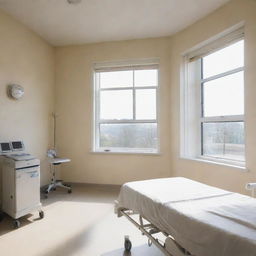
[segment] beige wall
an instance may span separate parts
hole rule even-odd
[[[42,166],[41,169],[41,180],[42,184],[48,183],[49,175],[48,166],[45,161],[47,148],[50,144],[51,138],[51,131],[50,127],[51,123],[50,114],[53,110],[54,104],[54,84],[55,80],[54,69],[55,71],[54,49],[39,37],[9,16],[0,11],[0,33],[1,37],[0,44],[0,135],[0,141],[7,141],[21,139],[24,141],[27,151],[40,158]],[[22,85],[25,90],[24,98],[18,101],[13,100],[7,97],[6,88],[9,83],[16,83]]]
[[[256,25],[256,1],[248,0],[234,0],[205,18],[181,32],[172,37],[171,58],[171,72],[172,76],[171,81],[171,91],[170,108],[172,109],[171,120],[171,128],[170,137],[172,140],[172,150],[170,155],[172,175],[177,176],[185,176],[209,184],[234,191],[246,193],[244,187],[247,182],[256,181],[256,159],[255,155],[256,137],[256,103],[255,98],[256,92],[256,88],[255,84],[256,80]],[[179,158],[180,148],[180,136],[177,135],[180,128],[180,111],[179,107],[180,79],[181,54],[185,51],[242,21],[245,21],[245,91],[246,135],[246,158],[248,171],[244,172],[238,169],[211,164],[198,162],[189,160],[183,160]]]
[[[73,162],[62,166],[63,179],[74,182],[120,184],[127,181],[160,177],[165,177],[170,175],[170,158],[169,114],[170,108],[169,103],[170,65],[169,48],[170,42],[168,38],[158,38],[160,39],[138,40],[106,43],[92,44],[81,46],[74,46],[57,48],[56,58],[57,112],[58,116],[57,125],[57,141],[59,152],[63,155],[71,158]],[[147,58],[156,58],[160,58],[160,125],[161,155],[154,156],[144,155],[108,154],[91,153],[93,116],[92,77],[92,66],[96,62]]]
[[[255,69],[256,65],[256,2],[252,0],[233,0],[210,15],[170,38],[165,38],[138,40],[84,45],[80,46],[59,47],[56,51],[56,64],[57,111],[59,115],[57,128],[58,134],[57,142],[59,151],[62,155],[72,158],[72,162],[63,166],[63,178],[69,181],[78,182],[119,184],[126,181],[159,177],[178,176],[184,176],[223,188],[239,192],[246,193],[244,187],[247,182],[256,180],[256,159],[255,155],[256,135],[255,129],[256,125],[256,105],[255,101],[256,89],[255,85],[256,77]],[[235,168],[187,160],[180,159],[180,78],[181,54],[201,42],[208,39],[240,22],[245,21],[245,76],[246,142],[247,150],[246,155],[248,171],[244,172]],[[160,102],[161,156],[102,154],[91,154],[92,120],[92,66],[94,62],[147,58],[160,57],[160,71],[161,85]]]
[[[72,163],[63,165],[63,178],[69,181],[78,182],[120,184],[126,181],[169,176],[184,176],[223,188],[245,193],[244,184],[250,181],[256,181],[256,159],[255,155],[256,135],[256,105],[255,101],[256,89],[255,83],[256,79],[256,53],[255,49],[256,41],[256,0],[234,0],[210,15],[170,38],[162,38],[91,44],[80,46],[59,47],[54,49],[31,31],[4,13],[0,11],[0,84],[0,140],[11,140],[20,139],[24,140],[27,150],[41,159],[42,163],[42,185],[49,181],[49,172],[45,157],[45,153],[52,141],[52,120],[51,115],[56,100],[56,110],[58,115],[57,126],[57,146],[60,154],[72,158]],[[244,172],[238,169],[188,160],[179,159],[180,146],[179,141],[180,122],[179,107],[180,74],[181,55],[184,51],[242,21],[245,21],[245,89],[246,133],[246,155],[248,171]],[[96,154],[91,152],[93,98],[92,97],[92,66],[94,62],[137,59],[144,58],[160,58],[160,133],[161,155]],[[15,101],[8,98],[6,92],[6,86],[11,83],[18,83],[25,87],[25,97],[19,101]],[[56,72],[56,98],[55,93],[55,70]]]

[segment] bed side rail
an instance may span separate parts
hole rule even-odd
[[[132,216],[133,215],[138,213],[134,213],[130,210],[123,209],[118,212],[123,216],[124,216],[138,228],[142,233],[142,235],[146,235],[147,236],[149,240],[148,245],[150,246],[152,243],[160,249],[165,255],[172,256],[188,256],[188,255],[192,256],[192,255],[178,244],[171,236],[164,232],[163,232],[156,227],[143,217],[139,214],[139,222],[135,220]],[[152,236],[158,233],[162,233],[165,237],[165,241],[161,242],[158,238]],[[147,223],[144,222],[147,221]]]

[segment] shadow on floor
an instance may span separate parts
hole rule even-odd
[[[0,236],[2,236],[10,232],[16,231],[17,230],[14,226],[14,219],[9,216],[10,215],[5,214],[4,213],[0,223]],[[23,217],[19,218],[21,225],[19,229],[21,229],[26,226],[36,221],[37,221],[41,220],[39,216],[37,217],[32,214],[29,214]]]
[[[100,256],[140,256],[144,255],[151,256],[165,256],[154,246],[150,247],[146,244],[138,246],[132,248],[131,252],[127,252],[123,249],[122,248],[112,251],[101,254]]]
[[[119,191],[120,187],[115,187],[100,185],[97,186],[76,184],[72,186],[73,190],[72,194],[68,194],[65,189],[59,188],[55,191],[51,191],[47,199],[45,199],[43,194],[41,194],[41,202],[43,208],[48,206],[57,202],[67,202],[71,201],[78,202],[82,202],[89,203],[87,202],[98,203],[102,203],[113,204],[114,202],[113,198],[117,198]],[[0,236],[7,234],[7,233],[15,231],[14,225],[14,221],[11,217],[6,214],[0,215]],[[23,217],[19,218],[21,225],[20,229],[36,221],[40,221],[40,217],[36,214],[32,219],[33,214],[29,214]]]
[[[13,219],[6,215],[0,223],[0,237],[9,241],[11,241],[9,234],[10,232],[14,241],[22,236],[27,238],[27,234],[32,243],[41,240],[49,240],[48,238],[42,239],[43,234],[41,231],[45,230],[49,232],[49,236],[54,240],[56,239],[54,235],[56,233],[58,238],[62,236],[57,232],[50,233],[52,228],[59,227],[59,223],[55,226],[53,222],[56,218],[56,214],[63,215],[61,219],[76,223],[79,228],[71,236],[68,230],[65,230],[65,223],[63,223],[63,230],[60,228],[63,233],[63,239],[59,239],[54,243],[50,243],[39,250],[36,249],[37,253],[33,255],[42,256],[68,256],[75,255],[98,256],[101,254],[111,256],[111,250],[117,249],[113,253],[118,253],[113,255],[125,256],[142,255],[153,255],[150,253],[138,253],[134,254],[136,247],[134,249],[133,254],[124,254],[124,249],[118,249],[123,244],[115,243],[109,246],[107,239],[115,240],[115,230],[112,235],[106,236],[101,234],[106,230],[108,231],[112,229],[116,222],[112,222],[112,217],[110,218],[110,222],[107,222],[109,216],[114,216],[113,204],[118,195],[119,189],[111,189],[102,187],[80,186],[73,186],[73,194],[69,194],[64,190],[58,189],[50,194],[48,199],[42,199],[43,209],[46,215],[41,226],[37,213],[28,215],[24,217],[20,218],[21,226],[18,230],[13,228]],[[86,219],[90,219],[90,221],[81,221],[85,227],[81,228],[79,218]],[[70,205],[75,207],[74,215],[70,209]],[[20,255],[31,255],[33,254],[26,254],[21,251]],[[98,253],[92,253],[95,247]],[[87,207],[94,210],[87,211]],[[33,226],[33,222],[39,224]],[[65,208],[70,211],[64,212]],[[24,246],[23,250],[28,251]],[[36,229],[39,233],[34,233]],[[9,235],[4,237],[5,233]],[[93,214],[93,218],[89,217]],[[8,254],[11,255],[18,255],[16,254]]]
[[[64,240],[62,244],[58,244],[53,248],[52,248],[47,252],[40,254],[36,255],[39,256],[64,256],[69,255],[69,256],[73,255],[77,255],[78,252],[79,254],[80,249],[87,245],[88,244],[90,240],[90,238],[93,232],[93,230],[95,226],[99,221],[100,220],[95,220],[94,224],[93,222],[89,227],[87,227],[79,232],[71,238],[67,239],[69,240]]]
[[[61,201],[71,201],[82,202],[105,203],[109,203],[113,204],[114,202],[113,198],[117,198],[120,190],[120,186],[113,186],[115,187],[100,185],[93,186],[89,184],[87,185],[73,184],[72,187],[72,194],[67,193],[67,190],[61,188],[57,188],[56,191],[51,191],[46,199],[43,193],[41,193],[41,201],[43,205],[43,206],[47,206],[56,202]]]

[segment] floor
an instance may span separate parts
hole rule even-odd
[[[119,189],[118,187],[103,186],[95,185],[77,185],[73,187],[73,193],[69,194],[61,189],[55,191],[50,194],[48,199],[42,199],[43,208],[45,215],[45,219],[39,219],[38,213],[32,214],[21,219],[21,227],[18,229],[13,229],[13,221],[7,215],[0,224],[0,256],[15,256],[19,255],[23,256],[67,256],[71,255],[78,256],[140,256],[144,255],[149,256],[164,256],[155,246],[147,247],[147,240],[125,217],[119,218],[114,214],[114,201],[117,197]],[[131,253],[125,253],[123,247],[124,239],[124,235],[129,235],[133,245]]]

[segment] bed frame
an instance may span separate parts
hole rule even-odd
[[[178,244],[172,236],[160,230],[155,226],[149,222],[146,218],[132,211],[132,210],[123,209],[118,211],[120,216],[124,216],[139,229],[142,233],[142,235],[146,235],[148,238],[148,245],[151,247],[152,243],[162,251],[165,255],[172,256],[193,256],[189,252]],[[124,244],[125,250],[129,252],[132,248],[132,244],[128,236],[125,236],[125,240]],[[155,235],[160,233],[165,236],[165,240],[164,242],[157,238]],[[134,217],[135,215],[139,217],[139,221],[137,221]]]

